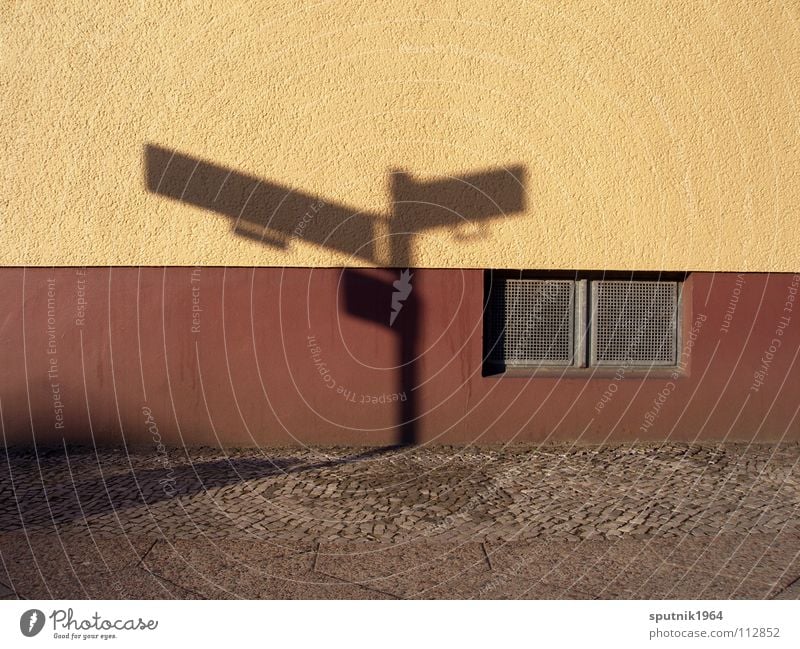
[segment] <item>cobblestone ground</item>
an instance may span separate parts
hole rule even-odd
[[[64,449],[39,452],[7,451],[0,464],[0,550],[6,578],[0,573],[0,597],[190,597],[474,597],[755,597],[796,596],[800,545],[800,446],[692,446],[671,444],[656,446],[506,448],[502,449],[310,449],[128,453],[110,450]]]

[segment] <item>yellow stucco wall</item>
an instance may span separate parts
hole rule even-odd
[[[1,265],[212,264],[235,265],[391,265],[392,171],[402,170],[420,183],[509,168],[521,169],[525,201],[496,218],[474,221],[466,208],[460,227],[427,225],[424,209],[416,209],[403,225],[415,233],[407,261],[420,266],[798,271],[800,207],[800,3],[782,2],[507,2],[324,2],[192,2],[5,2],[1,3]],[[148,189],[145,166],[147,146],[169,150],[368,214],[375,242],[373,261],[285,232],[270,244],[235,233],[229,216]]]

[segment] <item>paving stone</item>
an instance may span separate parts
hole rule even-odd
[[[261,530],[261,521],[268,521],[270,533],[292,535],[296,529],[326,539],[338,534],[344,539],[370,535],[377,540],[412,538],[423,526],[405,524],[422,518],[438,532],[452,528],[475,534],[465,526],[471,519],[491,521],[493,538],[538,537],[566,523],[581,536],[671,533],[678,528],[695,536],[708,536],[722,530],[754,532],[754,524],[768,530],[790,523],[800,501],[795,471],[797,447],[745,446],[728,445],[722,448],[671,444],[646,447],[615,447],[557,453],[548,448],[464,452],[443,448],[390,453],[367,462],[348,458],[348,449],[331,449],[322,455],[294,449],[270,454],[249,451],[194,457],[175,455],[173,462],[180,499],[165,499],[157,482],[164,472],[145,468],[145,459],[102,452],[86,458],[74,451],[67,462],[55,453],[42,459],[43,471],[39,476],[24,472],[24,453],[10,457],[11,470],[25,506],[22,518],[9,508],[0,513],[0,529],[13,529],[31,521],[41,526],[79,521],[88,510],[90,527],[113,533],[130,523],[170,533],[221,535]],[[732,524],[731,512],[741,511],[741,493],[758,506],[757,518]],[[720,489],[719,482],[736,484],[739,491]],[[725,474],[709,470],[710,463],[725,467]],[[88,480],[102,466],[102,479]],[[82,466],[85,470],[69,473],[67,467]],[[136,481],[126,466],[135,467]],[[417,466],[432,467],[426,471],[415,470]],[[350,503],[340,505],[346,493]],[[188,525],[174,519],[187,518]]]
[[[125,454],[115,450],[64,449],[41,451],[9,450],[0,472],[0,556],[3,560],[0,583],[74,575],[76,589],[90,573],[116,572],[134,567],[155,539],[166,539],[148,559],[167,581],[200,588],[206,575],[235,596],[246,591],[247,578],[289,580],[303,572],[294,555],[281,556],[274,548],[296,548],[298,556],[319,541],[327,545],[368,541],[405,548],[437,542],[463,548],[520,543],[518,551],[509,546],[493,558],[511,583],[528,581],[566,592],[623,596],[639,589],[642,575],[656,559],[646,552],[633,561],[621,559],[635,547],[657,549],[661,590],[669,585],[670,574],[700,572],[710,579],[741,581],[749,592],[785,589],[800,573],[797,561],[800,533],[800,445],[721,445],[653,444],[603,447],[508,447],[501,449],[422,448],[364,453],[364,449],[246,449],[222,453],[214,449],[172,450],[156,464],[151,453]],[[330,579],[389,579],[381,565],[366,562],[358,569],[352,559],[337,567],[351,572]],[[423,591],[447,590],[449,563],[445,561],[444,573],[419,582]],[[527,558],[516,574],[508,573],[517,551]],[[169,466],[174,496],[163,490],[164,466]],[[404,567],[430,564],[425,550]],[[412,584],[394,581],[402,597],[413,591]],[[201,580],[188,581],[182,568],[193,567]],[[215,563],[231,571],[231,582],[225,582]],[[36,538],[35,550],[27,549],[28,538]],[[292,588],[275,585],[275,592],[290,592]]]

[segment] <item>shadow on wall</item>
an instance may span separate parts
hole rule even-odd
[[[420,183],[402,171],[392,172],[390,202],[393,210],[387,215],[364,212],[171,150],[148,144],[145,148],[145,169],[147,189],[156,194],[227,216],[232,220],[233,233],[287,251],[293,239],[312,243],[375,266],[409,269],[413,260],[413,242],[417,234],[436,229],[453,229],[477,224],[523,211],[525,207],[524,170],[522,165]],[[391,322],[383,309],[379,313],[370,305],[388,303],[391,295],[398,290],[398,282],[384,282],[349,268],[344,275],[344,306],[347,313],[393,329],[398,341],[398,392],[404,392],[408,398],[399,405],[398,446],[417,443],[417,410],[414,396],[417,383],[416,345],[424,307],[412,291],[408,292],[401,310]],[[381,255],[374,243],[382,237],[388,237],[388,252]]]
[[[293,239],[309,242],[353,257],[379,267],[408,267],[412,264],[413,241],[416,235],[438,228],[445,229],[474,224],[520,212],[525,209],[524,170],[521,166],[482,172],[430,182],[418,182],[404,172],[396,171],[391,173],[391,215],[369,213],[207,162],[172,150],[148,144],[145,148],[145,168],[147,188],[150,192],[227,216],[233,220],[233,231],[238,235],[257,240],[266,245],[287,250]],[[391,237],[388,256],[380,257],[374,241],[387,234]],[[380,226],[388,220],[387,232],[382,231]]]

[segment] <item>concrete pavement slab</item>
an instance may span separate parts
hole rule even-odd
[[[656,570],[649,579],[619,595],[619,596],[634,599],[766,599],[773,593],[772,585],[750,579],[738,579],[672,566],[666,566]]]
[[[0,599],[13,598],[17,597],[14,590],[5,584],[0,582]]]
[[[181,539],[174,541],[160,541],[142,563],[156,575],[208,598],[221,599],[241,598],[246,599],[355,599],[386,598],[386,594],[313,572],[316,547],[302,544],[293,547],[248,540],[225,539],[222,543],[211,539],[188,540]]]
[[[72,537],[64,538],[57,535],[31,534],[17,532],[0,534],[0,554],[10,587],[27,599],[35,594],[43,598],[55,597],[56,592],[64,593],[73,592],[75,597],[86,596],[84,584],[94,583],[98,575],[104,580],[121,588],[114,576],[124,569],[134,567],[154,541],[143,537],[89,538]]]
[[[434,541],[415,541],[403,544],[332,543],[322,545],[316,567],[318,572],[394,594],[404,598],[428,598],[432,591],[471,579],[473,575],[487,576],[490,569],[479,543],[442,543]]]

